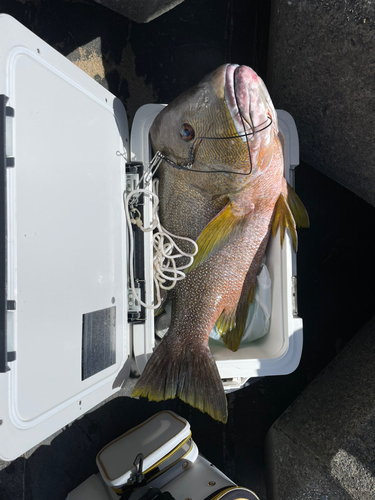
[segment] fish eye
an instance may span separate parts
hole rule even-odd
[[[181,127],[180,131],[180,135],[183,140],[188,141],[192,140],[194,138],[195,134],[194,130],[191,126],[190,124],[184,123]]]

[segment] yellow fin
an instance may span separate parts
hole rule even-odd
[[[280,236],[281,246],[283,246],[284,239],[286,227],[290,232],[292,240],[294,251],[297,251],[297,239],[296,224],[292,213],[290,209],[286,199],[283,194],[280,194],[275,206],[274,217],[272,223],[272,233],[273,237],[275,237],[278,227],[280,227]]]
[[[253,303],[255,298],[256,287],[256,283],[254,283],[249,290],[248,301],[248,308],[251,302],[252,303]]]
[[[209,223],[202,232],[197,241],[198,248],[198,252],[194,259],[192,265],[188,268],[186,272],[190,272],[196,268],[206,260],[214,253],[222,249],[229,241],[233,241],[236,237],[241,236],[245,228],[249,221],[252,210],[248,213],[244,215],[235,215],[232,203],[228,203]]]
[[[290,208],[294,217],[295,221],[297,227],[305,227],[303,228],[309,227],[309,217],[306,209],[302,202],[296,193],[291,186],[287,184],[288,191],[288,195],[287,200]]]
[[[198,343],[186,345],[183,349],[177,350],[173,343],[168,342],[169,332],[151,356],[141,376],[138,380],[132,392],[132,397],[146,397],[151,401],[159,401],[178,398],[203,412],[207,413],[216,420],[226,423],[228,414],[226,397],[216,363],[208,346]]]
[[[223,339],[224,340],[229,333],[235,329],[236,325],[236,317],[234,313],[230,314],[228,314],[224,311],[223,311],[216,323],[216,328],[220,335]]]
[[[250,303],[254,303],[256,284],[253,284],[248,291],[247,297],[244,301],[239,301],[235,314],[228,315],[223,312],[217,321],[216,326],[226,346],[235,353],[238,350],[245,328]]]

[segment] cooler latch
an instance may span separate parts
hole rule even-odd
[[[294,317],[298,317],[298,311],[297,292],[297,278],[296,276],[292,276],[292,312]]]

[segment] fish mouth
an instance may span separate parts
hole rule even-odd
[[[241,136],[245,143],[248,137],[251,141],[256,133],[260,132],[273,123],[277,130],[277,124],[276,113],[267,90],[261,78],[248,66],[233,64],[228,64],[225,69],[224,94],[224,98],[236,129],[237,134]]]

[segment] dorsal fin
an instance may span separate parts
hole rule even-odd
[[[302,202],[292,187],[288,183],[287,185],[288,191],[287,200],[290,208],[294,217],[295,222],[297,227],[301,227],[305,228],[309,227],[309,217],[306,209]]]
[[[275,205],[274,217],[272,223],[272,235],[275,237],[278,227],[280,227],[280,235],[281,247],[283,245],[286,227],[287,229],[288,227],[292,240],[294,251],[297,251],[297,234],[296,227],[309,227],[309,220],[307,212],[303,204],[298,196],[289,184],[287,184],[287,194],[281,193]]]
[[[278,229],[280,226],[280,236],[281,246],[283,246],[284,239],[285,233],[286,228],[288,228],[291,236],[293,245],[294,251],[297,251],[297,237],[296,226],[294,218],[286,199],[281,193],[275,205],[274,216],[272,223],[272,236],[275,237]]]

